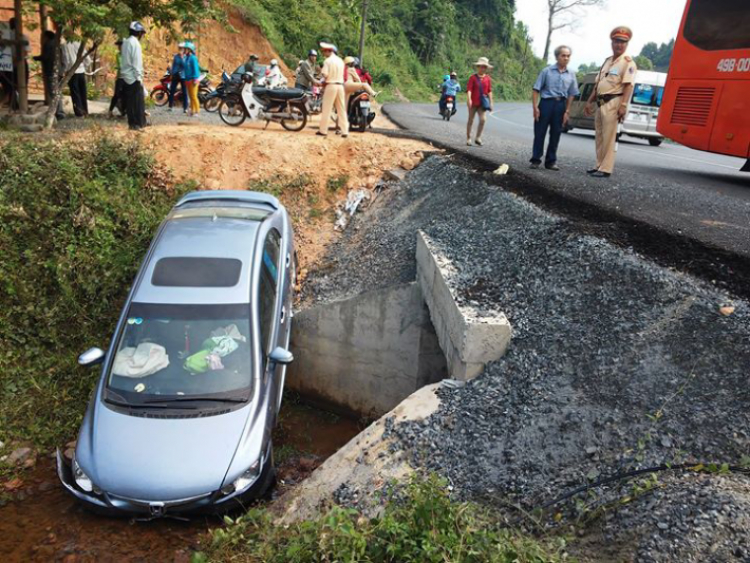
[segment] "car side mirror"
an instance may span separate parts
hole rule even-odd
[[[106,355],[104,351],[97,347],[93,347],[83,353],[78,357],[78,361],[79,365],[88,367],[102,363],[104,360]]]
[[[288,350],[281,347],[275,347],[269,355],[269,360],[274,363],[282,365],[287,365],[293,362],[294,358],[293,354]]]

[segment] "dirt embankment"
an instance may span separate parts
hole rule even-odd
[[[402,165],[414,166],[430,146],[417,141],[391,138],[375,134],[352,134],[347,140],[332,135],[325,139],[315,136],[315,123],[299,133],[288,133],[272,123],[266,131],[256,125],[247,125],[237,128],[199,124],[199,126],[171,125],[152,127],[144,136],[153,144],[158,159],[173,171],[177,178],[196,180],[200,189],[262,189],[277,195],[290,211],[295,225],[297,247],[303,278],[307,268],[320,257],[327,244],[337,236],[333,227],[337,203],[345,199],[348,190],[356,188],[374,188],[386,171]]]

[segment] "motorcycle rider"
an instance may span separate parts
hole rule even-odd
[[[456,99],[458,92],[461,92],[461,87],[458,81],[456,72],[451,72],[441,86],[441,91],[442,93],[439,105],[441,116],[446,107],[446,101],[448,97],[453,97],[454,101],[453,109],[451,115],[456,114],[457,108]]]
[[[272,89],[282,86],[285,81],[286,80],[281,71],[278,62],[275,58],[270,61],[270,64],[266,72],[266,82],[265,84],[267,88]]]
[[[369,84],[371,87],[373,83],[373,79],[369,72],[363,67],[361,66],[361,62],[359,58],[355,57],[355,68],[362,82]]]
[[[362,91],[365,91],[374,98],[378,96],[379,92],[375,92],[369,84],[363,82],[360,77],[355,68],[356,58],[348,56],[344,60],[346,67],[346,81],[344,86],[346,95],[346,107],[349,108],[349,100],[352,94]]]
[[[301,62],[300,65],[296,80],[295,87],[303,90],[310,91],[314,85],[318,82],[315,77],[315,70],[317,62],[318,53],[315,49],[311,49],[308,53],[307,59]]]
[[[169,89],[169,106],[168,111],[173,112],[174,100],[178,84],[182,90],[183,112],[187,113],[189,105],[185,81],[183,76],[186,56],[185,42],[178,43],[178,52],[174,55],[170,71],[171,79]]]

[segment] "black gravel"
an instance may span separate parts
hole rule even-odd
[[[656,266],[631,251],[582,233],[575,223],[549,215],[517,197],[489,186],[465,169],[435,156],[384,195],[366,215],[357,219],[322,270],[312,275],[306,289],[309,299],[333,299],[415,278],[414,249],[417,229],[423,229],[456,269],[450,282],[459,301],[481,314],[503,310],[515,328],[509,352],[468,385],[457,389],[441,389],[441,409],[426,422],[395,425],[398,447],[409,451],[414,466],[448,477],[458,497],[478,500],[497,507],[510,523],[576,531],[580,557],[599,560],[603,549],[614,559],[653,561],[748,561],[750,481],[738,472],[719,473],[667,470],[596,485],[608,478],[645,468],[686,464],[746,465],[750,449],[750,310],[747,302],[691,277]],[[553,504],[555,499],[588,483],[592,488]],[[547,505],[534,525],[523,515]],[[735,313],[723,317],[719,308],[734,305]]]

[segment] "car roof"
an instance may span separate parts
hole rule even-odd
[[[223,193],[209,192],[195,192],[184,197],[173,209],[163,224],[133,296],[134,302],[165,304],[215,304],[248,303],[250,299],[254,249],[261,223],[278,209],[280,203],[270,195],[253,192],[236,192],[228,191]],[[237,283],[229,287],[185,287],[170,285],[158,285],[154,283],[154,272],[160,260],[165,258],[202,258],[238,260],[242,263]]]

